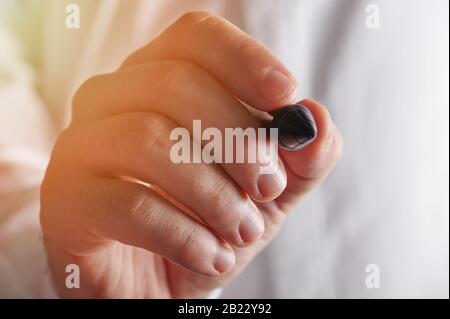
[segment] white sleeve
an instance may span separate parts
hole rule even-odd
[[[47,270],[45,254],[40,238],[39,209],[39,189],[47,163],[49,151],[52,140],[51,125],[44,105],[35,90],[32,68],[22,59],[19,42],[7,26],[0,22],[0,87],[0,298],[19,298],[42,297],[42,281]]]

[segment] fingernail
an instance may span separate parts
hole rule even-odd
[[[271,199],[278,195],[282,193],[285,188],[287,184],[287,179],[280,162],[272,174],[260,174],[257,181],[257,186],[262,199]]]
[[[296,83],[284,73],[275,69],[267,69],[263,75],[260,86],[260,93],[267,101],[276,103],[277,102],[289,100],[291,98],[295,95]]]
[[[264,231],[264,223],[263,219],[259,215],[255,207],[255,211],[249,212],[241,222],[239,226],[239,233],[241,238],[244,243],[248,243],[253,242],[261,237]]]
[[[220,273],[224,273],[232,268],[235,262],[235,255],[231,248],[226,248],[223,244],[219,244],[217,250],[215,258],[213,263],[213,267]]]
[[[313,142],[317,135],[317,127],[313,115],[310,110],[303,106],[295,104],[283,108],[273,113],[273,119],[271,123],[271,127],[278,128],[278,142],[280,147],[286,150],[292,151],[296,151],[304,148]]]

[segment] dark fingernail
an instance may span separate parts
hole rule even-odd
[[[293,151],[302,149],[314,141],[317,136],[317,127],[313,115],[306,107],[299,105],[290,105],[273,113],[273,119],[271,123],[271,127],[278,128],[278,142],[280,147],[284,149]]]

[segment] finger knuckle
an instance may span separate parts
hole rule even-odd
[[[139,144],[137,147],[140,147],[145,155],[152,156],[152,154],[160,154],[163,152],[167,151],[169,143],[170,127],[173,126],[168,119],[167,119],[162,116],[156,115],[154,116],[146,117],[142,122],[140,127],[138,127],[138,134],[140,134],[140,140],[137,140]]]
[[[53,146],[52,151],[51,159],[50,163],[54,164],[53,163],[62,157],[70,156],[69,150],[70,151],[71,150],[72,138],[72,133],[70,128],[66,128],[59,134]]]
[[[125,116],[116,122],[113,129],[114,133],[109,142],[113,153],[124,154],[132,154],[132,157],[137,159],[143,156],[150,156],[158,152],[165,151],[168,141],[169,133],[168,133],[170,124],[169,120],[157,114],[151,115],[134,114]]]
[[[99,86],[109,75],[96,75],[83,82],[74,95],[72,99],[72,122],[75,122],[82,118],[86,117],[88,112],[93,110],[94,105],[92,105],[93,101],[92,97],[95,97]]]
[[[191,63],[182,61],[175,61],[169,64],[168,64],[163,73],[161,81],[163,90],[166,94],[173,95],[174,92],[178,92],[187,86],[192,85],[194,79],[198,78],[200,72],[199,68]]]

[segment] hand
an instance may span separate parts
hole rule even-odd
[[[58,292],[65,297],[139,297],[143,298],[200,297],[233,279],[275,235],[288,211],[329,173],[341,153],[342,139],[325,108],[315,101],[305,100],[300,103],[313,112],[318,128],[318,137],[306,149],[295,152],[279,151],[281,161],[277,172],[270,175],[259,175],[259,163],[229,164],[174,164],[170,159],[170,149],[174,142],[169,139],[171,130],[179,126],[191,129],[193,119],[201,119],[203,127],[215,127],[223,130],[227,127],[261,127],[264,116],[291,101],[296,84],[294,78],[269,50],[222,18],[203,13],[188,13],[181,18],[147,46],[132,54],[116,72],[91,78],[79,89],[74,98],[72,122],[56,142],[41,190],[41,222],[50,266]],[[81,288],[67,290],[65,266],[73,263],[80,267]]]

